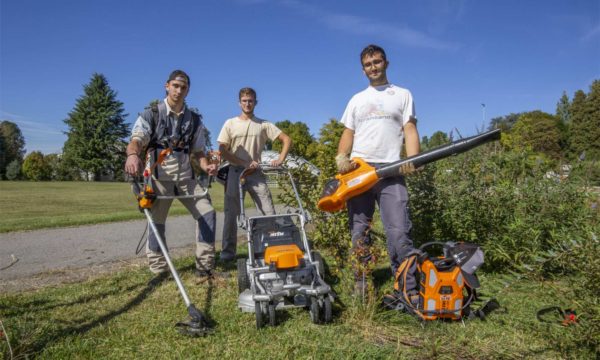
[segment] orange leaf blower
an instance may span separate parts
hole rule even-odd
[[[328,181],[325,185],[320,199],[318,203],[318,208],[323,211],[330,212],[338,211],[344,208],[347,200],[367,191],[371,188],[381,179],[394,176],[402,175],[401,168],[404,164],[412,163],[416,168],[435,161],[470,150],[485,143],[495,140],[499,140],[501,131],[497,129],[474,136],[458,140],[449,144],[388,164],[378,169],[371,166],[361,159],[356,157],[352,159],[358,166],[353,170],[345,174],[337,174],[334,179]]]

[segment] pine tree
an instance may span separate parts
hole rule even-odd
[[[561,137],[560,138],[560,145],[563,155],[567,155],[569,150],[568,147],[569,147],[570,115],[570,103],[569,98],[564,90],[563,93],[557,104],[556,112],[556,116],[559,120],[559,124],[558,124]]]
[[[600,160],[600,80],[595,80],[590,87],[590,90],[586,97],[584,104],[585,128],[586,129],[585,140],[586,159],[595,161]]]
[[[63,149],[65,161],[75,168],[90,175],[93,180],[99,180],[100,175],[104,173],[110,173],[114,175],[120,172],[125,159],[125,149],[126,145],[124,138],[128,135],[129,129],[125,121],[123,103],[116,99],[116,92],[109,87],[107,79],[101,74],[95,73],[88,84],[84,86],[84,95],[78,99],[74,108],[64,122],[69,126],[68,137]]]
[[[600,80],[595,80],[590,87],[590,92],[586,95],[582,90],[578,90],[573,98],[569,111],[571,115],[570,144],[570,150],[571,158],[578,158],[588,160],[600,160]]]
[[[563,90],[563,94],[557,104],[556,113],[557,117],[565,124],[568,124],[570,121],[570,116],[569,109],[570,105],[569,98],[566,93]]]
[[[586,94],[581,90],[575,91],[575,93],[569,109],[571,124],[570,128],[569,149],[569,158],[576,159],[584,155],[588,145],[587,142],[588,123],[586,117],[585,110]]]

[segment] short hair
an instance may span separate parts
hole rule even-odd
[[[382,57],[384,61],[387,61],[386,56],[384,49],[377,45],[371,44],[370,44],[363,49],[360,55],[360,61],[362,66],[362,61],[366,55],[374,56],[372,55],[376,53],[381,53]]]
[[[239,100],[241,100],[241,97],[245,95],[248,95],[254,97],[255,101],[257,97],[256,92],[253,88],[248,87],[244,87],[239,90]]]
[[[191,84],[190,77],[182,70],[177,69],[177,70],[172,71],[170,75],[169,76],[167,83],[173,80],[177,80],[178,77],[183,77],[188,80],[187,81],[188,87],[192,85]]]

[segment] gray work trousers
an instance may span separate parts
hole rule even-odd
[[[211,204],[210,198],[207,193],[206,197],[191,199],[179,199],[196,221],[196,251],[195,255],[196,261],[196,268],[203,271],[212,270],[214,266],[215,238],[216,214]],[[189,195],[202,193],[204,190],[194,179],[178,181],[154,181],[154,191],[157,195],[174,196],[177,191],[177,195]],[[157,241],[156,234],[149,228],[148,238],[146,252],[149,262],[150,270],[156,273],[166,270],[167,264]],[[151,209],[151,213],[157,229],[166,246],[165,229],[165,224],[173,199],[163,199],[161,200],[156,200]]]
[[[239,187],[239,177],[244,168],[236,166],[230,166],[228,174],[225,193],[224,212],[224,222],[223,229],[221,258],[225,260],[231,260],[235,258],[237,250],[237,232],[238,226],[237,219],[240,214],[241,209]],[[266,177],[262,171],[256,170],[252,174],[248,175],[242,188],[244,195],[247,191],[253,200],[258,211],[263,215],[274,215],[275,213],[271,194],[266,182]]]
[[[372,221],[376,202],[379,206],[381,218],[385,232],[387,249],[391,264],[392,275],[395,275],[397,269],[407,255],[414,250],[413,243],[409,236],[412,224],[409,218],[409,211],[408,204],[409,198],[404,177],[394,177],[380,180],[373,188],[366,192],[348,200],[347,204],[353,249],[370,245],[370,239],[366,238]],[[406,290],[415,289],[417,284],[413,272],[409,272],[406,283]],[[370,164],[376,167],[380,164]]]

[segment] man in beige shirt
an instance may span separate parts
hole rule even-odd
[[[227,120],[222,128],[217,140],[223,158],[229,161],[230,165],[225,189],[224,218],[221,259],[226,262],[235,260],[236,255],[237,233],[237,218],[240,213],[239,175],[246,168],[257,169],[253,173],[247,176],[243,191],[249,192],[258,210],[264,215],[271,215],[275,213],[271,195],[266,183],[266,177],[259,167],[261,160],[261,155],[267,140],[278,140],[283,143],[282,150],[278,159],[272,161],[271,166],[280,166],[284,161],[289,151],[292,139],[273,124],[254,115],[254,110],[257,102],[255,89],[249,88],[242,88],[239,92],[239,103],[242,113],[238,116]]]

